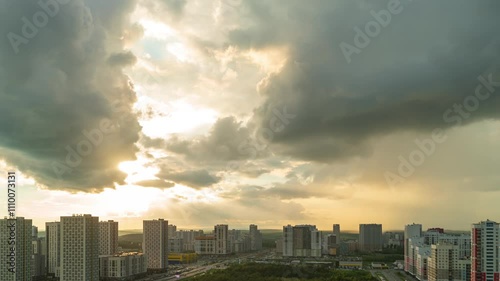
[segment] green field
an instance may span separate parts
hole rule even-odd
[[[368,272],[360,270],[353,271],[345,270],[335,270],[324,267],[306,266],[279,265],[273,264],[244,264],[242,265],[232,265],[228,268],[224,270],[212,270],[204,275],[187,279],[190,281],[286,281],[299,280],[322,281],[375,281],[378,279],[374,277]]]

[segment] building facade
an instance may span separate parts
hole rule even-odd
[[[500,241],[499,224],[493,221],[487,220],[472,225],[472,242],[471,265],[471,281],[496,281],[500,280]]]
[[[293,226],[289,225],[283,227],[282,241],[283,245],[283,257],[321,257],[322,253],[322,233],[317,230],[316,226],[312,225],[299,225]]]
[[[60,277],[60,247],[61,243],[60,236],[60,222],[47,222],[46,225],[46,241],[45,239],[47,252],[46,257],[46,262],[47,274],[53,277]]]
[[[0,221],[0,264],[0,280],[5,281],[32,281],[32,275],[32,220],[21,217],[17,217],[16,219],[9,219],[5,218]]]
[[[168,263],[168,220],[158,219],[160,220],[143,220],[143,252],[147,259],[147,269],[151,271],[166,271]]]
[[[223,255],[228,254],[230,253],[230,249],[228,233],[228,225],[217,225],[215,226],[214,226],[215,248],[215,253],[219,255]]]
[[[257,251],[262,250],[262,235],[257,225],[252,224],[249,226],[250,246],[250,250],[253,251]]]
[[[145,276],[147,271],[146,263],[146,257],[141,253],[137,253],[133,252],[131,253],[122,253],[111,255],[102,255],[99,257],[100,265],[100,273],[101,279],[110,280],[135,280],[141,276]]]
[[[65,216],[61,217],[60,226],[60,281],[99,281],[99,218],[89,214],[81,215]]]
[[[216,241],[214,236],[212,235],[208,235],[206,236],[200,236],[195,238],[195,250],[196,254],[201,255],[214,255],[216,252],[215,247],[216,249]]]
[[[422,225],[413,223],[414,224],[409,225],[405,225],[404,234],[404,240],[403,244],[404,248],[404,270],[408,272],[413,271],[414,271],[414,268],[411,268],[413,264],[413,259],[411,255],[410,254],[410,244],[409,246],[410,239],[414,238],[418,238],[422,236]]]
[[[468,259],[460,257],[460,246],[451,244],[446,242],[444,243],[439,243],[431,246],[431,254],[427,261],[428,271],[428,281],[447,281],[451,280],[458,281],[465,281],[470,280],[470,267],[471,261]]]
[[[119,228],[118,223],[112,220],[108,220],[110,221],[105,221],[99,222],[99,255],[112,255],[118,252],[118,230]]]
[[[359,224],[359,247],[360,251],[370,252],[382,250],[383,243],[382,228],[382,224]]]

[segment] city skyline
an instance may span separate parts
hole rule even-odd
[[[16,173],[16,215],[26,217],[42,230],[46,223],[74,214],[91,214],[105,221],[119,221],[121,230],[141,229],[143,220],[165,218],[184,229],[207,229],[219,223],[242,229],[253,223],[261,229],[279,229],[285,225],[314,224],[319,230],[329,230],[335,222],[345,231],[357,231],[359,224],[381,223],[385,230],[400,230],[409,222],[467,232],[471,223],[494,217],[500,198],[500,98],[500,43],[498,1],[413,1],[409,0],[365,1],[330,1],[176,0],[158,1],[42,0],[0,3],[0,180],[6,187],[10,171]],[[9,210],[5,191],[0,198],[0,210]]]

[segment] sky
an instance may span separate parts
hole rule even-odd
[[[344,230],[357,230],[360,223],[382,223],[384,230],[402,229],[406,223],[421,223],[426,226],[466,231],[472,223],[486,219],[499,220],[497,209],[500,198],[500,67],[499,1],[361,0],[213,0],[51,0],[12,2],[0,0],[0,165],[2,188],[0,207],[7,214],[7,171],[17,172],[17,215],[33,219],[33,223],[43,229],[46,221],[57,221],[60,216],[89,213],[103,220],[119,220],[120,229],[141,229],[143,220],[163,218],[183,229],[207,229],[216,224],[228,224],[232,228],[247,228],[249,224],[258,224],[260,228],[279,228],[288,224],[313,224],[328,231],[335,222]]]

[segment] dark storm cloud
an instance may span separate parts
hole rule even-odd
[[[164,169],[159,173],[157,175],[158,177],[181,184],[197,189],[199,188],[208,187],[221,181],[221,178],[217,176],[212,174],[206,170],[187,170],[178,172],[174,171],[170,171],[169,169]]]
[[[126,175],[116,168],[121,161],[135,159],[136,145],[140,127],[130,108],[137,98],[128,79],[120,68],[135,62],[135,57],[123,49],[123,42],[128,39],[126,35],[131,26],[127,18],[134,8],[134,1],[47,1],[0,2],[0,95],[0,157],[47,188],[89,191],[98,191],[105,187],[113,187],[113,182],[122,183]],[[41,6],[41,2],[50,6]]]
[[[387,1],[374,2],[362,1],[248,1],[254,22],[252,26],[233,30],[230,34],[228,43],[243,49],[261,49],[277,46],[286,46],[289,50],[289,58],[281,72],[268,78],[259,91],[268,99],[255,112],[254,121],[265,128],[273,117],[270,105],[284,103],[296,116],[284,130],[275,134],[273,141],[273,151],[301,159],[326,162],[356,156],[366,156],[371,154],[370,139],[400,131],[431,131],[435,128],[447,128],[458,124],[457,117],[459,113],[453,108],[454,104],[462,104],[465,97],[474,95],[476,87],[481,83],[477,79],[482,73],[485,79],[492,73],[491,81],[499,81],[497,64],[500,56],[500,34],[496,28],[500,23],[497,12],[500,7],[499,1],[401,1],[400,13],[392,15],[390,23],[381,29],[359,53],[352,54],[348,63],[340,47],[342,41],[355,46],[355,26],[363,30],[368,22],[375,21],[371,11],[378,12],[387,8]],[[496,91],[488,99],[481,101],[480,108],[467,118],[462,118],[463,124],[490,118],[498,118],[500,102],[498,82],[493,82]],[[443,115],[450,108],[454,111],[445,121]]]

